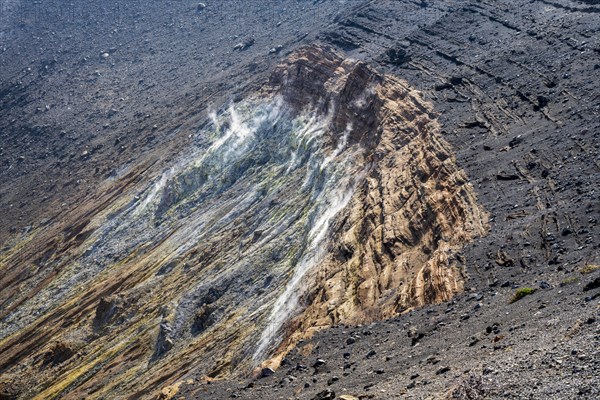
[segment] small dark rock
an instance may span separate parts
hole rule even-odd
[[[498,334],[500,331],[499,325],[498,324],[494,324],[491,326],[487,326],[486,329],[486,334],[492,334],[490,333]]]
[[[297,370],[301,371],[305,371],[309,368],[306,366],[301,364],[297,364],[296,369]]]
[[[424,337],[425,337],[425,334],[422,332],[417,331],[415,328],[413,328],[408,331],[408,337],[411,338],[411,345],[414,346]]]
[[[482,372],[484,374],[482,375],[487,375],[491,374],[495,372],[492,368],[488,367],[485,367]]]
[[[437,358],[433,356],[431,356],[427,358],[426,361],[427,364],[435,365],[441,361]]]
[[[544,96],[540,95],[537,98],[538,104],[534,107],[536,111],[537,111],[547,106],[549,102],[549,99]]]
[[[334,391],[330,390],[331,389],[327,389],[319,393],[314,397],[313,396],[312,400],[334,400],[336,396]]]
[[[448,83],[442,83],[444,84],[439,84],[435,85],[434,89],[437,91],[442,91],[448,89],[452,89],[452,85]]]
[[[276,373],[275,372],[273,369],[266,367],[268,368],[263,368],[261,371],[260,378],[265,378],[271,376],[272,376]]]
[[[540,281],[538,285],[541,289],[551,289],[552,287],[552,285],[544,281]]]
[[[594,279],[595,280],[589,282],[584,286],[583,291],[588,291],[600,288],[600,277],[598,277]]]
[[[407,54],[406,50],[399,48],[401,49],[390,49],[386,51],[387,60],[390,64],[394,65],[399,66],[409,61],[410,61],[411,57]]]
[[[518,180],[519,178],[519,176],[515,174],[504,172],[506,171],[499,171],[496,176],[497,180],[504,181],[509,181]]]
[[[509,147],[513,148],[515,147],[519,144],[523,142],[523,137],[522,139],[521,135],[519,135],[510,140],[509,145]]]
[[[249,38],[239,43],[234,46],[234,50],[243,51],[249,48],[255,44],[255,39],[253,38]]]

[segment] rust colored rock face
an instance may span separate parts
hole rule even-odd
[[[486,232],[486,218],[465,175],[456,164],[449,145],[443,140],[432,107],[402,80],[380,74],[367,65],[316,46],[297,51],[277,67],[262,90],[239,104],[212,116],[197,132],[196,146],[156,177],[147,171],[152,159],[142,162],[101,186],[94,201],[75,208],[62,220],[39,226],[0,256],[0,267],[9,272],[0,277],[3,325],[0,346],[0,370],[6,378],[4,386],[24,398],[101,398],[172,397],[180,383],[191,377],[221,378],[275,365],[288,350],[315,331],[336,323],[363,323],[391,317],[411,308],[446,300],[462,290],[463,279],[457,254],[466,243]]]
[[[487,217],[477,204],[476,198],[465,174],[456,165],[449,146],[440,135],[440,129],[430,105],[404,82],[394,77],[378,75],[365,64],[310,50],[292,57],[287,63],[279,67],[274,79],[276,85],[284,84],[282,92],[287,101],[294,104],[295,99],[323,99],[317,104],[332,104],[338,129],[351,121],[355,126],[351,137],[364,149],[362,162],[369,167],[364,180],[347,207],[337,217],[333,235],[328,245],[328,255],[312,272],[308,287],[317,288],[306,293],[307,309],[289,324],[289,335],[280,348],[285,350],[315,329],[339,323],[363,323],[391,317],[411,308],[447,300],[462,290],[463,278],[455,256],[464,244],[486,231]]]

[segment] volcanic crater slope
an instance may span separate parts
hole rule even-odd
[[[479,206],[466,176],[456,165],[449,145],[440,136],[433,108],[403,80],[380,74],[363,62],[345,58],[328,49],[312,45],[293,53],[277,67],[260,91],[209,116],[194,134],[194,145],[158,174],[153,174],[146,161],[126,168],[99,188],[94,200],[78,206],[66,218],[37,226],[0,253],[1,279],[0,368],[13,393],[22,398],[54,398],[147,397],[191,377],[219,378],[248,373],[258,366],[276,366],[296,342],[331,324],[367,322],[390,317],[417,306],[444,301],[461,291],[463,278],[457,253],[473,238],[486,233],[487,215]]]

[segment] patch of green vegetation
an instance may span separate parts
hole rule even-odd
[[[521,299],[526,296],[533,294],[536,290],[536,289],[528,287],[518,288],[517,290],[512,298],[510,302],[511,304]]]
[[[565,286],[569,284],[574,283],[579,281],[579,279],[580,278],[572,276],[574,277],[569,277],[560,282],[560,286]]]
[[[584,274],[589,274],[599,269],[600,269],[600,265],[599,265],[590,264],[585,266],[580,269],[580,273],[586,275]]]

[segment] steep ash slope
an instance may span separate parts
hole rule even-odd
[[[395,315],[407,308],[447,300],[462,288],[461,270],[451,261],[455,253],[475,235],[484,234],[486,220],[464,175],[455,165],[448,146],[442,140],[428,104],[402,81],[378,74],[363,63],[347,60],[320,48],[308,48],[295,53],[276,69],[263,91],[217,114],[197,129],[196,145],[179,155],[164,172],[148,183],[142,167],[131,167],[122,178],[107,180],[94,200],[83,204],[62,222],[39,227],[3,255],[2,368],[6,376],[18,376],[22,383],[20,396],[45,398],[59,395],[76,398],[83,396],[151,395],[164,386],[191,376],[225,377],[235,372],[245,374],[270,356],[278,356],[315,330],[337,323],[370,321]],[[26,276],[11,265],[33,265]]]
[[[323,26],[330,24],[337,12],[356,4],[357,0],[338,1],[274,0],[249,1],[235,0],[205,2],[206,8],[198,8],[198,1],[120,0],[105,2],[94,0],[75,1],[49,0],[43,2],[21,1],[2,1],[0,19],[0,180],[0,205],[4,217],[0,219],[0,242],[5,242],[27,230],[39,220],[57,218],[94,194],[99,183],[118,174],[121,167],[153,152],[156,156],[154,173],[158,171],[190,142],[188,138],[211,108],[216,109],[264,81],[274,66],[294,48],[312,41]]]
[[[3,246],[2,395],[9,396],[113,397],[120,395],[207,398],[331,398],[328,390],[363,398],[498,397],[598,398],[598,236],[600,165],[598,159],[599,95],[596,73],[600,67],[598,6],[591,1],[376,1],[355,2],[320,1],[250,2],[245,15],[253,24],[234,24],[235,0],[198,10],[197,3],[123,2],[114,15],[124,16],[115,33],[105,24],[88,24],[100,33],[89,58],[85,47],[53,53],[71,30],[56,22],[46,31],[27,17],[2,54],[2,82],[2,211],[2,236],[11,239]],[[324,326],[351,324],[321,331],[286,358],[274,358],[266,365],[283,364],[272,378],[239,384],[233,379],[210,383],[213,377],[226,377],[239,364],[244,372]],[[359,328],[352,324],[389,317],[415,305],[446,300],[464,288],[468,292],[444,304],[407,313],[396,319]],[[80,107],[72,114],[43,100],[65,98],[55,88],[61,83],[75,100],[64,107]],[[289,55],[289,50],[315,39],[335,51],[307,50]],[[535,294],[509,305],[517,287],[536,288]],[[41,40],[51,41],[29,71],[25,68]],[[280,6],[290,12],[264,21],[261,17]],[[96,2],[80,2],[97,16],[106,13]],[[489,234],[468,244],[473,235],[484,233],[489,212]],[[466,176],[471,178],[482,207],[477,206]],[[126,107],[114,107],[122,92]],[[207,120],[209,106],[221,112]],[[266,77],[285,56],[269,82]],[[296,159],[282,148],[296,148]],[[227,97],[237,102],[229,112]]]
[[[366,398],[571,398],[596,399],[599,394],[598,268],[599,256],[598,232],[600,171],[598,156],[600,124],[600,87],[595,76],[600,67],[598,5],[593,2],[564,0],[523,2],[501,1],[413,2],[375,1],[337,17],[337,25],[319,37],[346,49],[349,55],[373,63],[421,88],[438,112],[444,138],[455,146],[458,162],[472,179],[481,202],[490,215],[490,234],[466,247],[459,257],[467,268],[466,293],[439,307],[428,307],[387,322],[359,327],[345,325],[320,333],[289,358],[275,376],[239,386],[196,383],[184,391],[186,398],[208,397],[323,399],[336,397],[331,393]],[[532,287],[536,293],[509,305],[511,299],[519,287]],[[321,357],[327,363],[317,370],[311,367]]]

